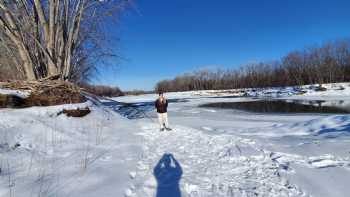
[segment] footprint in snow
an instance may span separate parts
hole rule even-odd
[[[107,162],[111,160],[113,158],[111,156],[107,155],[100,158],[100,160],[104,162]]]
[[[204,130],[209,131],[213,131],[213,128],[204,126],[204,127],[201,128]]]
[[[130,173],[129,171],[129,176],[131,179],[135,179],[135,178],[137,174],[136,172],[132,171]]]

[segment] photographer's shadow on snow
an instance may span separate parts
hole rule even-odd
[[[180,165],[177,160],[176,160],[172,154],[164,154],[155,167],[153,172],[155,177],[157,181],[157,190],[156,197],[181,197],[181,193],[179,185],[179,182],[181,178],[182,174],[182,169]]]

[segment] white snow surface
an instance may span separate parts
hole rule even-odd
[[[28,91],[13,90],[11,89],[1,89],[0,87],[0,94],[8,95],[12,95],[17,96],[23,98],[25,98],[29,96],[30,92]]]
[[[141,148],[137,138],[132,134],[137,129],[123,117],[88,102],[83,104],[46,107],[35,107],[24,109],[0,109],[0,163],[1,167],[0,186],[0,197],[59,196],[92,196],[123,196],[124,191],[129,185],[129,172],[134,168],[133,164],[138,160]],[[66,117],[64,114],[57,116],[57,112],[64,108],[69,109],[86,106],[92,107],[92,112],[84,118],[78,118]]]
[[[350,178],[350,115],[292,114],[266,114],[198,107],[202,103],[228,101],[232,102],[251,100],[251,98],[239,97],[235,98],[226,96],[241,96],[241,92],[219,91],[214,90],[171,93],[165,93],[170,102],[168,110],[170,125],[174,130],[160,132],[153,105],[157,95],[128,96],[76,104],[47,107],[35,107],[23,109],[0,109],[0,117],[0,197],[33,196],[78,197],[82,196],[159,197],[169,196],[184,197],[240,196],[244,197],[257,196],[281,196],[346,197],[350,192],[348,185]],[[327,100],[332,104],[334,98],[342,99],[345,103],[349,101],[349,84],[326,84],[327,91],[317,92],[308,86],[302,87],[307,92],[301,95],[293,88],[263,90],[251,92],[260,97],[275,97],[280,99]],[[93,110],[90,114],[82,118],[72,118],[56,114],[64,108],[69,109],[88,106]],[[168,168],[162,162],[163,155],[172,154]],[[134,104],[126,107],[125,103]]]

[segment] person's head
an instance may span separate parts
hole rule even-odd
[[[160,99],[164,99],[164,97],[163,92],[159,92],[159,97]]]
[[[164,161],[163,159],[164,165],[166,167],[170,167],[171,165],[171,159],[170,155],[166,154],[162,157],[164,157]]]

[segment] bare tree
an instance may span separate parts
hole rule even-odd
[[[0,42],[0,79],[1,81],[5,81],[11,79],[24,79],[24,73],[21,67],[17,66],[19,65],[17,61],[18,57],[18,54],[13,45],[4,45],[4,42]],[[1,39],[6,39],[5,37],[1,37]]]
[[[26,79],[31,80],[35,80],[47,77],[57,76],[61,79],[68,80],[75,77],[74,71],[82,72],[82,64],[88,68],[87,56],[88,52],[92,48],[101,50],[100,43],[95,40],[102,37],[101,25],[107,21],[116,18],[129,2],[126,0],[0,0],[0,34],[6,36],[6,39],[0,39],[4,46],[14,46],[17,52],[18,56],[14,57],[18,63],[18,68],[23,69]]]

